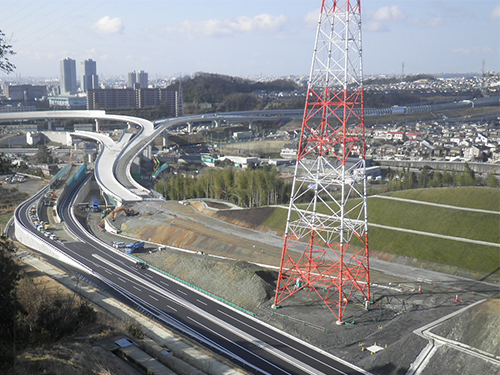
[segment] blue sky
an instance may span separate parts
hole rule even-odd
[[[97,61],[98,74],[103,76],[124,75],[130,71],[146,70],[150,75],[172,76],[190,74],[200,71],[246,77],[300,75],[309,73],[319,9],[321,0],[43,0],[2,0],[0,15],[0,29],[5,33],[17,54],[10,59],[17,66],[16,73],[24,77],[57,77],[59,73],[59,60],[69,56],[78,62],[90,58]],[[444,0],[440,1],[412,0],[387,1],[383,0],[362,0],[364,74],[400,74],[404,61],[406,74],[452,72],[463,73],[480,71],[484,59],[486,70],[500,71],[500,2],[496,0]]]

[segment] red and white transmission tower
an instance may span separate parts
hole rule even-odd
[[[349,300],[355,296],[366,303],[370,300],[368,232],[366,189],[364,110],[362,76],[361,19],[360,0],[322,0],[297,159],[287,221],[278,282],[275,296],[274,307],[303,289],[316,292],[336,317],[337,323],[341,323]]]

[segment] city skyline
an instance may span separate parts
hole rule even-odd
[[[0,28],[6,35],[16,54],[9,59],[16,65],[15,75],[0,74],[0,78],[27,77],[58,77],[59,61],[69,56],[77,61],[95,60],[99,67],[99,77],[124,75],[138,68],[148,72],[151,76],[169,76],[190,75],[199,71],[246,77],[304,75],[309,73],[320,1],[290,0],[253,0],[244,2],[237,0],[194,0],[187,2],[149,0],[141,3],[129,1],[58,1],[39,2],[23,0],[6,0],[0,18]],[[481,72],[482,68],[498,72],[500,63],[500,6],[496,0],[483,0],[475,2],[473,7],[466,1],[388,1],[362,0],[363,62],[365,75],[379,74],[456,73]]]

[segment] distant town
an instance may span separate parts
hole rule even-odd
[[[437,77],[425,74],[414,76],[386,76],[366,77],[364,85],[367,145],[367,156],[375,160],[416,161],[430,161],[500,163],[500,141],[499,112],[500,76],[494,72]],[[55,79],[7,77],[0,81],[0,112],[25,111],[56,109],[96,109],[118,112],[132,108],[141,109],[162,108],[164,117],[175,117],[193,113],[209,113],[217,111],[217,100],[208,95],[203,102],[183,92],[183,85],[190,88],[188,80],[209,78],[235,82],[289,82],[285,85],[257,87],[245,95],[252,95],[261,104],[258,109],[293,108],[301,109],[305,100],[308,76],[260,78],[256,81],[197,72],[193,77],[150,78],[147,72],[141,70],[130,72],[120,77],[102,79],[97,75],[97,63],[91,59],[80,62],[80,74],[77,76],[77,61],[67,58],[60,61],[60,77]],[[224,142],[238,142],[267,139],[282,140],[286,142],[279,154],[282,159],[295,159],[300,129],[300,124],[294,129],[240,129],[227,133]],[[206,133],[214,124],[200,123],[178,130],[183,133]],[[6,125],[5,131],[38,131],[41,126],[21,124],[15,127]],[[219,95],[235,94],[229,89]],[[244,110],[257,109],[247,105]]]

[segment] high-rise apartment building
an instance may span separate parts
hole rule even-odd
[[[96,67],[96,62],[91,59],[87,59],[89,60],[82,61],[81,64],[82,81],[81,86],[83,91],[86,92],[90,89],[94,89],[98,88],[99,83],[98,82],[98,77]]]
[[[148,73],[142,70],[138,72],[135,71],[128,73],[127,88],[141,88],[143,89],[148,88]]]
[[[137,73],[134,71],[129,73],[128,72],[127,88],[135,88],[136,81],[136,77]]]
[[[76,61],[70,58],[66,58],[60,61],[60,87],[62,95],[67,95],[76,94],[77,90],[76,67]]]
[[[141,89],[146,89],[148,88],[148,73],[142,70],[138,72],[136,78],[136,83],[139,83]]]

